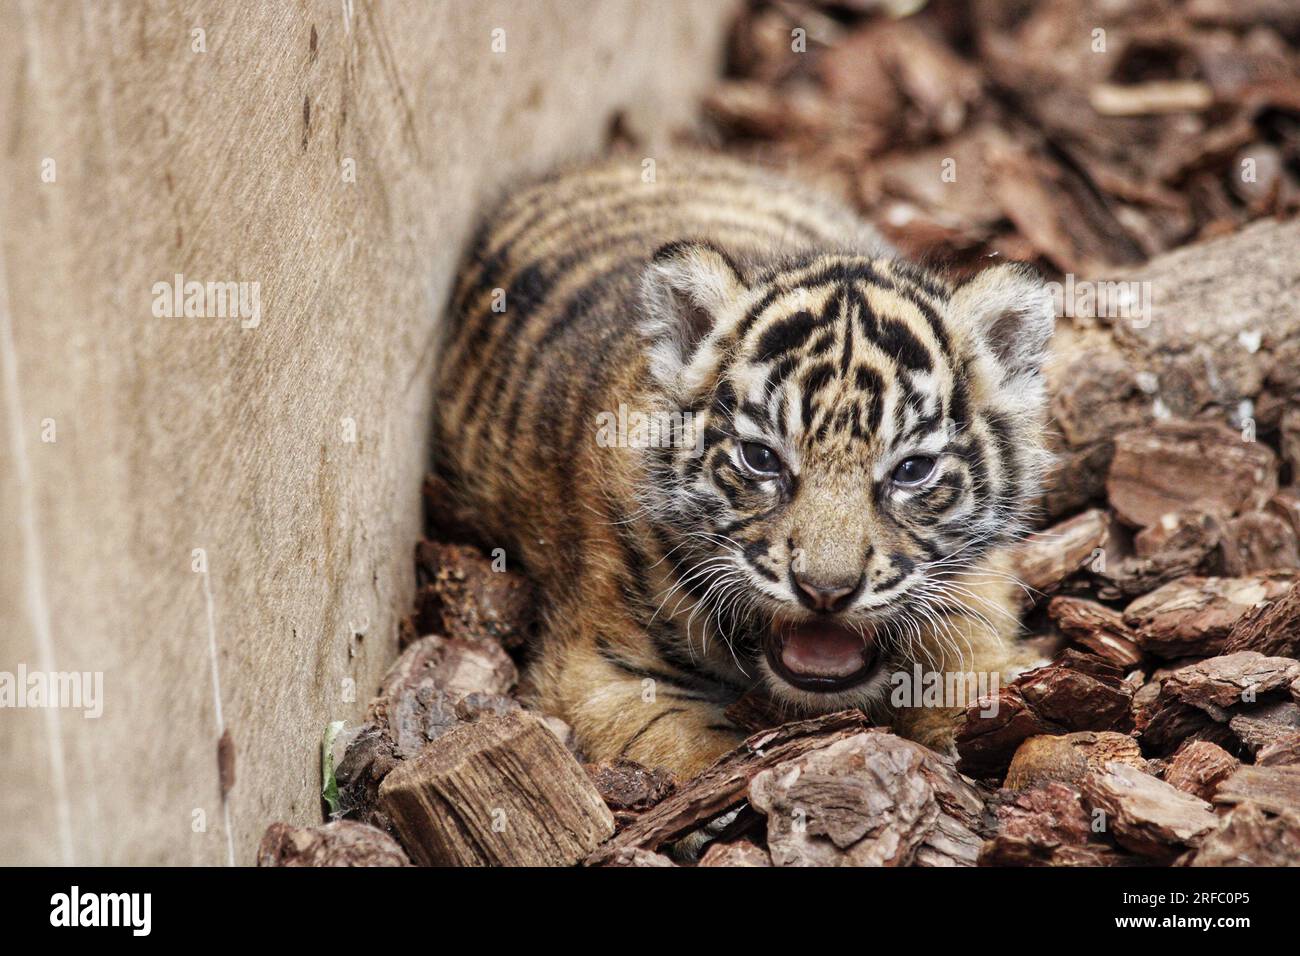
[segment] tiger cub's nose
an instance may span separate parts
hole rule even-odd
[[[827,583],[815,581],[804,575],[795,572],[794,577],[800,592],[799,596],[802,602],[815,610],[829,612],[842,610],[860,587],[862,580],[860,575],[856,581],[850,582]]]

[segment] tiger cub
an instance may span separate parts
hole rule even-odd
[[[650,165],[623,159],[563,172],[514,194],[488,218],[457,281],[436,384],[434,465],[488,543],[518,558],[544,597],[544,626],[524,683],[534,705],[569,722],[591,759],[626,758],[692,775],[746,736],[725,714],[738,696],[757,689],[791,717],[857,706],[923,744],[950,749],[959,709],[899,705],[893,690],[915,673],[999,673],[1009,668],[1016,617],[1005,550],[1023,531],[1045,465],[1043,360],[1053,325],[1050,297],[1032,268],[1003,262],[959,284],[900,259],[849,210],[795,182],[722,158],[687,156]]]

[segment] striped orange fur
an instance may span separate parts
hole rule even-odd
[[[438,373],[434,465],[478,522],[483,540],[505,548],[540,586],[546,621],[526,679],[537,705],[571,722],[585,751],[596,760],[622,756],[685,773],[697,771],[744,736],[724,715],[736,697],[756,687],[793,715],[857,706],[934,746],[950,746],[955,711],[891,705],[893,675],[910,670],[1001,672],[1010,664],[1014,615],[1005,550],[1021,534],[1045,464],[1041,363],[1052,327],[1049,299],[1032,269],[1000,263],[961,285],[898,258],[851,211],[799,184],[726,159],[690,155],[648,165],[628,158],[561,172],[514,194],[488,217],[458,278]]]

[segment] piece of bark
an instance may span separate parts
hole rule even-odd
[[[1068,649],[1052,664],[1025,673],[1013,682],[1029,706],[1044,718],[1070,730],[1128,730],[1132,727],[1131,716],[1132,690],[1123,680],[1122,670],[1098,657]]]
[[[1166,514],[1155,523],[1138,531],[1133,537],[1135,557],[1150,559],[1166,553],[1183,551],[1189,549],[1208,551],[1216,545],[1221,535],[1222,524],[1219,518],[1211,512],[1195,508]]]
[[[584,766],[605,803],[614,813],[616,824],[620,829],[632,822],[639,815],[672,794],[677,788],[676,777],[668,771],[648,768],[631,760],[618,760],[610,763],[588,764]]]
[[[1300,490],[1294,487],[1289,487],[1280,490],[1267,504],[1266,511],[1284,520],[1294,533],[1300,538]],[[1300,475],[1300,460],[1292,466],[1292,476]],[[1296,414],[1300,417],[1300,410],[1296,410]]]
[[[1108,499],[1121,519],[1132,526],[1145,527],[1157,523],[1164,514],[1195,507],[1231,516],[1243,511],[1261,509],[1277,489],[1277,456],[1263,443],[1243,441],[1241,434],[1215,422],[1167,422],[1117,435],[1107,483]]]
[[[423,540],[417,545],[417,565],[421,578],[417,603],[416,626],[420,634],[437,633],[451,638],[488,639],[509,648],[522,646],[534,627],[536,615],[536,599],[530,583],[523,575],[505,568],[504,559],[490,560],[474,547]]]
[[[616,852],[603,862],[601,866],[610,867],[653,868],[678,867],[677,863],[665,855],[635,847],[625,847]]]
[[[916,862],[922,865],[974,865],[982,839],[970,825],[983,805],[975,789],[930,750],[883,731],[863,733],[783,762],[755,776],[749,787],[750,804],[767,816],[767,846],[775,865],[898,866]]]
[[[426,746],[420,754],[391,771],[380,787],[380,803],[413,860],[424,865],[574,865],[614,832],[614,819],[583,768],[536,716],[521,712],[461,725]]]
[[[383,780],[400,762],[393,740],[384,728],[372,723],[364,726],[349,742],[342,758],[335,766],[335,778],[338,789],[338,809],[333,815],[336,819],[348,818],[372,825],[386,832],[391,832],[391,821],[378,805],[378,791]]]
[[[1201,740],[1213,743],[1233,753],[1240,752],[1240,743],[1227,724],[1201,708],[1162,694],[1144,724],[1137,729],[1139,739],[1145,752],[1168,756],[1190,740]]]
[[[1230,632],[1240,619],[1258,603],[1275,600],[1288,591],[1297,579],[1296,572],[1280,571],[1262,573],[1241,578],[1189,577],[1170,583],[1130,603],[1124,611],[1124,622],[1136,632],[1136,641],[1143,651],[1167,659],[1185,656],[1211,656],[1225,650]]]
[[[1244,765],[1221,783],[1214,797],[1215,805],[1235,805],[1248,802],[1256,804],[1262,809],[1274,813],[1292,812],[1300,813],[1300,766],[1258,766]]]
[[[1108,601],[1133,598],[1150,592],[1174,580],[1199,571],[1211,563],[1221,548],[1224,522],[1214,514],[1198,510],[1167,513],[1155,524],[1138,532],[1133,539],[1135,553],[1100,562],[1093,572],[1097,596]]]
[[[474,692],[463,697],[455,703],[454,713],[459,720],[471,722],[485,716],[502,716],[522,709],[521,705],[514,698],[498,694]]]
[[[751,734],[777,727],[794,719],[788,708],[774,701],[760,690],[750,690],[725,709],[724,715],[729,722]]]
[[[1013,554],[1013,566],[1015,574],[1023,584],[1037,592],[1048,593],[1059,587],[1062,582],[1095,557],[1107,542],[1108,524],[1104,511],[1092,509],[1042,531],[1029,535],[1017,548]]]
[[[1253,803],[1243,802],[1221,817],[1218,828],[1204,837],[1196,851],[1185,861],[1185,865],[1197,867],[1260,866],[1300,866],[1300,814],[1289,812],[1267,814]]]
[[[1289,699],[1246,709],[1229,717],[1228,726],[1250,753],[1257,754],[1268,746],[1285,741],[1300,730],[1300,706]]]
[[[1022,743],[1013,756],[1003,785],[1007,790],[1025,790],[1053,782],[1077,785],[1089,772],[1100,770],[1113,761],[1126,763],[1139,769],[1145,769],[1145,761],[1137,744],[1129,735],[1112,732],[1098,732],[1086,731],[1056,736],[1041,735],[1029,738]]]
[[[1256,754],[1255,765],[1264,767],[1293,765],[1300,764],[1300,731],[1280,737],[1263,747]]]
[[[393,742],[397,757],[408,758],[414,756],[429,742],[452,730],[465,720],[457,712],[457,706],[463,698],[473,694],[505,696],[518,680],[518,672],[513,662],[496,641],[484,639],[448,638],[431,634],[412,643],[391,667],[381,684],[380,691],[368,708],[368,719],[385,730]]]
[[[1162,693],[1206,710],[1215,716],[1213,708],[1221,709],[1244,703],[1254,703],[1260,696],[1286,687],[1300,676],[1300,661],[1282,657],[1268,657],[1253,651],[1240,651],[1232,654],[1216,656],[1176,670],[1162,684]]]
[[[1057,782],[1049,782],[1042,786],[1016,793],[997,808],[998,829],[994,837],[982,846],[978,861],[980,866],[1108,866],[1129,862],[1126,857],[1107,844],[1094,841],[1089,816],[1075,787]]]
[[[1145,857],[1168,862],[1215,828],[1217,822],[1211,806],[1206,802],[1131,766],[1115,763],[1099,773],[1090,774],[1083,782],[1082,791],[1089,809],[1104,812],[1107,830],[1119,845]]]
[[[1230,653],[1240,650],[1252,650],[1271,656],[1300,657],[1300,587],[1292,587],[1283,594],[1264,599],[1235,622],[1223,645],[1224,653]]]
[[[1163,778],[1166,783],[1207,802],[1211,801],[1220,783],[1240,767],[1240,761],[1220,747],[1210,742],[1193,740],[1179,749],[1169,761]]]
[[[405,853],[392,837],[372,826],[352,821],[337,821],[314,827],[297,827],[284,823],[274,823],[269,826],[257,849],[257,865],[261,867],[403,867],[411,865]]]
[[[1228,576],[1243,576],[1254,572],[1275,569],[1296,568],[1300,563],[1296,534],[1286,520],[1266,511],[1252,511],[1226,522],[1219,548],[1221,573]]]
[[[705,851],[700,860],[698,865],[702,867],[772,867],[772,861],[767,851],[746,840],[739,840],[728,843],[713,843]]]
[[[1002,687],[996,697],[982,699],[969,709],[957,735],[956,746],[960,758],[958,766],[961,772],[977,778],[1001,778],[1019,746],[1028,738],[1038,735],[1058,735],[1066,732],[1066,728],[1045,719],[1028,706],[1016,688]]]
[[[1134,639],[1135,633],[1125,624],[1121,613],[1096,602],[1076,597],[1059,596],[1052,599],[1048,606],[1048,614],[1066,636],[1098,656],[1119,667],[1131,668],[1142,662],[1143,656]]]
[[[856,734],[869,725],[861,711],[849,710],[789,724],[753,735],[691,780],[682,783],[677,791],[648,811],[589,857],[587,863],[595,866],[623,847],[638,847],[655,850],[693,830],[743,801],[746,788],[756,775],[769,767]]]

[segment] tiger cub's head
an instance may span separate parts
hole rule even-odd
[[[698,443],[681,442],[652,456],[643,493],[669,547],[681,591],[692,596],[742,672],[764,681],[772,695],[809,709],[875,705],[888,691],[887,663],[925,663],[925,633],[942,642],[945,609],[964,605],[984,617],[965,582],[995,551],[1021,536],[1045,466],[1043,361],[1054,323],[1049,293],[1032,267],[1004,262],[956,285],[901,260],[822,254],[767,267],[744,268],[707,242],[682,242],[660,249],[642,279],[642,330],[648,342],[652,388],[663,406],[689,417]]]

